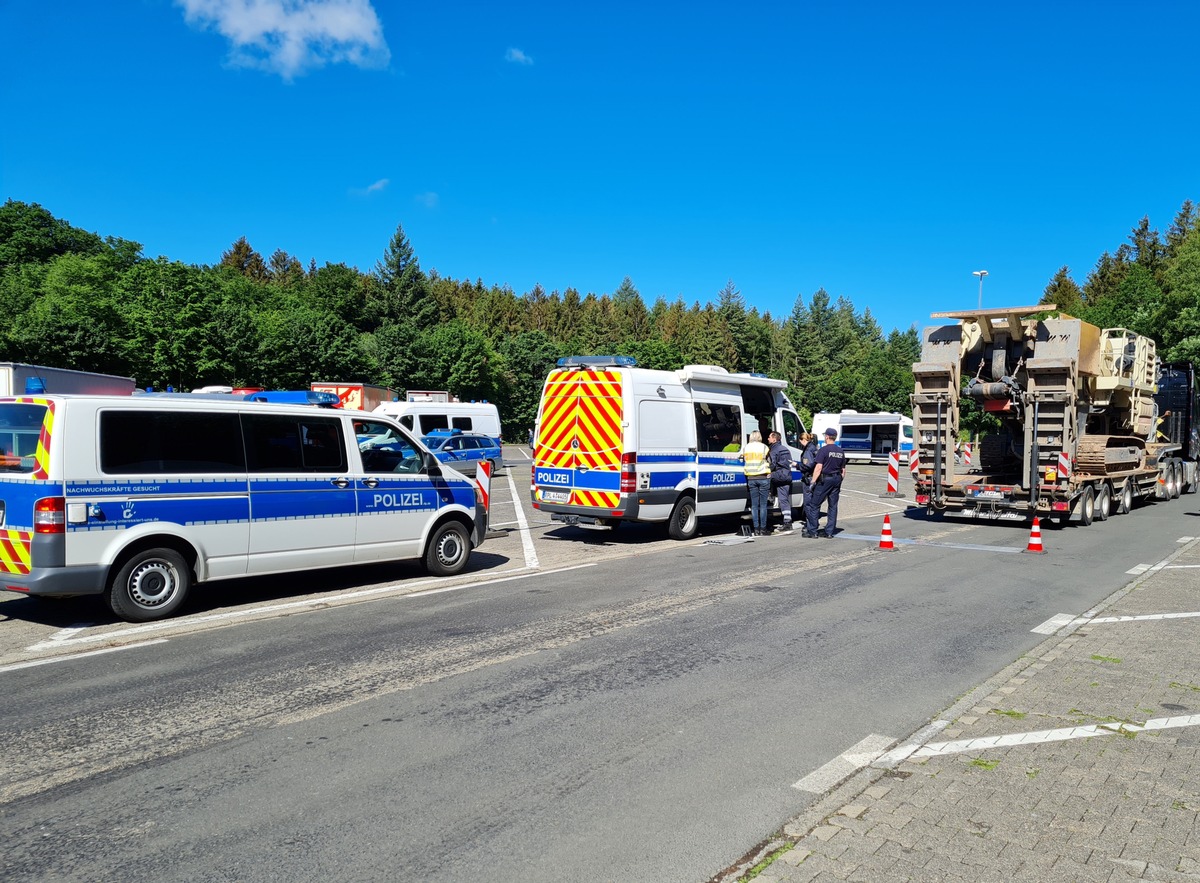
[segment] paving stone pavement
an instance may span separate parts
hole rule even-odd
[[[854,881],[1200,881],[1200,615],[1200,540],[1191,540],[1173,556],[1058,632],[942,715],[946,728],[922,741],[894,749],[826,795],[726,880],[744,879],[748,869],[774,852],[777,856],[753,878],[758,883],[849,880]]]

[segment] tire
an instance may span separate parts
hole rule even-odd
[[[694,538],[697,534],[699,525],[695,502],[691,496],[684,496],[679,498],[672,510],[668,524],[668,533],[671,538],[677,540],[686,540]]]
[[[135,554],[112,576],[106,589],[105,599],[112,612],[123,620],[131,622],[145,622],[164,618],[174,613],[185,601],[193,581],[190,565],[180,553],[171,548],[153,548]]]
[[[466,527],[457,521],[448,521],[435,529],[427,545],[424,557],[424,564],[427,571],[436,576],[453,576],[463,571],[469,560],[471,549],[471,541]]]
[[[1131,480],[1127,479],[1117,494],[1116,509],[1116,514],[1124,515],[1129,513],[1133,506],[1133,485]]]
[[[491,477],[495,477],[501,467],[501,462],[496,460],[489,460],[489,474]]]
[[[1089,526],[1093,523],[1095,512],[1095,492],[1093,486],[1087,484],[1082,493],[1078,505],[1078,512],[1081,526]]]
[[[1097,495],[1095,505],[1095,521],[1102,522],[1108,520],[1112,510],[1112,492],[1109,485],[1105,482],[1100,485],[1100,489]]]
[[[1170,495],[1172,499],[1178,499],[1182,492],[1182,465],[1178,462],[1173,461],[1170,466],[1171,474],[1171,480],[1169,483]]]

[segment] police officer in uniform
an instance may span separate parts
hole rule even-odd
[[[812,477],[812,489],[806,500],[806,527],[803,537],[833,537],[836,531],[838,503],[846,462],[844,450],[836,444],[837,430],[831,426],[824,431],[825,445],[817,452]],[[828,501],[826,528],[824,533],[818,532],[818,521],[821,505]]]

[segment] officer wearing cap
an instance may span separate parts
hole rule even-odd
[[[833,537],[836,531],[838,503],[846,462],[844,450],[836,444],[837,429],[829,426],[824,433],[825,443],[816,454],[812,478],[812,489],[806,500],[806,528],[803,537]],[[828,500],[828,508],[825,533],[818,532],[818,521],[821,505]]]

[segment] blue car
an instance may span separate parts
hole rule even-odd
[[[491,474],[495,475],[502,462],[502,449],[497,440],[487,435],[454,429],[455,430],[435,430],[423,437],[422,441],[440,462],[447,464],[458,472],[474,476],[479,462],[488,461],[491,465]]]

